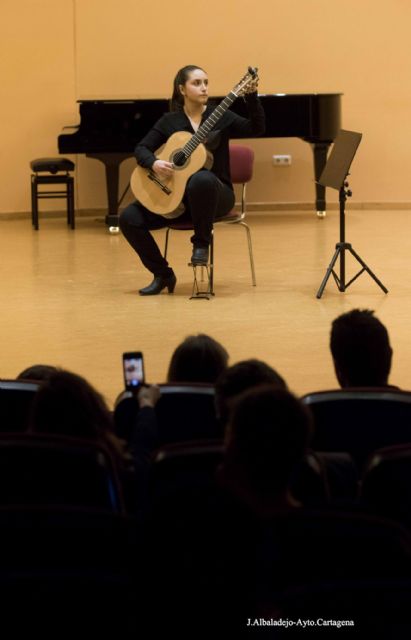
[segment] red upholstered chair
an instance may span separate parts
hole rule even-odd
[[[245,229],[247,236],[252,282],[253,286],[256,286],[256,281],[252,245],[250,228],[244,221],[246,210],[246,185],[251,179],[253,174],[254,152],[251,148],[243,145],[234,144],[230,144],[229,148],[230,154],[230,169],[232,184],[242,184],[241,199],[241,210],[238,211],[234,209],[224,216],[216,218],[215,223],[224,223],[240,225]],[[169,236],[170,230],[175,230],[184,231],[193,230],[193,225],[189,222],[178,222],[178,220],[167,227],[165,242],[164,255],[165,259],[167,256]],[[214,235],[213,233],[210,248],[209,281],[209,286],[208,293],[214,296]]]

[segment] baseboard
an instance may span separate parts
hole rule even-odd
[[[92,217],[105,218],[108,212],[104,209],[88,209],[80,210],[76,209],[75,214],[76,218],[80,217]],[[0,212],[0,220],[6,220],[31,219],[31,211],[27,211],[23,212]],[[66,219],[67,215],[66,211],[48,211],[39,213],[39,222],[42,219],[48,219],[57,218]]]
[[[247,212],[252,213],[286,211],[314,211],[315,207],[313,202],[247,202]],[[411,209],[411,202],[346,202],[346,210],[406,210]],[[107,214],[106,209],[78,209],[75,213],[76,217],[96,217],[104,219]],[[31,219],[31,212],[26,211],[24,212],[0,212],[0,220],[6,220]],[[66,211],[49,211],[40,213],[40,218],[66,218]],[[331,202],[327,204],[327,210],[339,210],[339,202]],[[236,208],[239,209],[240,204],[236,204]]]
[[[315,203],[311,202],[247,202],[247,208],[248,212],[292,211],[311,211],[315,210]],[[411,209],[411,202],[346,202],[346,210],[405,210]],[[339,202],[329,202],[327,205],[327,210],[339,210]]]

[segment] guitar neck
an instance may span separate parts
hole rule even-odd
[[[187,158],[193,153],[200,143],[202,143],[206,138],[208,134],[214,127],[235,100],[237,96],[232,90],[219,104],[191,138],[182,150]]]

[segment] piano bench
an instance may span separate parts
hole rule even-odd
[[[32,224],[35,230],[39,230],[39,220],[38,201],[43,198],[48,199],[58,199],[65,198],[67,207],[67,224],[73,229],[75,229],[74,188],[74,179],[69,172],[74,170],[75,166],[73,162],[66,158],[38,158],[30,162],[30,166],[32,171],[31,182]],[[61,190],[50,190],[38,189],[42,185],[57,185],[65,185]]]

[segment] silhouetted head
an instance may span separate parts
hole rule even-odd
[[[376,386],[387,386],[392,360],[392,352],[386,327],[374,315],[374,311],[354,309],[349,312],[342,314],[333,321],[330,338],[330,346],[337,378],[341,387]]]
[[[167,377],[167,382],[198,382],[213,384],[221,373],[226,369],[229,357],[225,348],[218,342],[211,337],[205,334],[188,336],[175,350],[170,361]]]
[[[229,485],[240,494],[251,496],[264,502],[277,499],[287,493],[294,472],[306,454],[311,434],[311,416],[308,410],[299,399],[285,389],[266,384],[247,391],[240,395],[235,402],[226,432],[226,450],[223,466],[223,474]]]
[[[219,419],[223,425],[227,424],[231,407],[236,398],[244,391],[262,384],[270,384],[278,388],[287,389],[286,382],[274,369],[264,362],[257,359],[249,359],[237,363],[228,368],[221,374],[216,383],[216,408]]]
[[[173,89],[172,96],[170,102],[170,111],[182,111],[184,104],[184,99],[183,95],[181,91],[181,87],[185,85],[189,79],[193,71],[198,70],[205,72],[202,68],[196,65],[186,65],[178,71],[174,79],[173,84]]]
[[[113,426],[110,412],[102,396],[83,377],[67,371],[59,370],[44,381],[37,393],[34,400],[31,418],[31,429],[37,432],[91,439],[95,439],[113,432]]]
[[[33,365],[23,370],[17,377],[17,379],[30,380],[39,381],[43,381],[49,379],[51,375],[57,372],[59,369],[53,366],[49,365],[37,364],[38,365]]]

